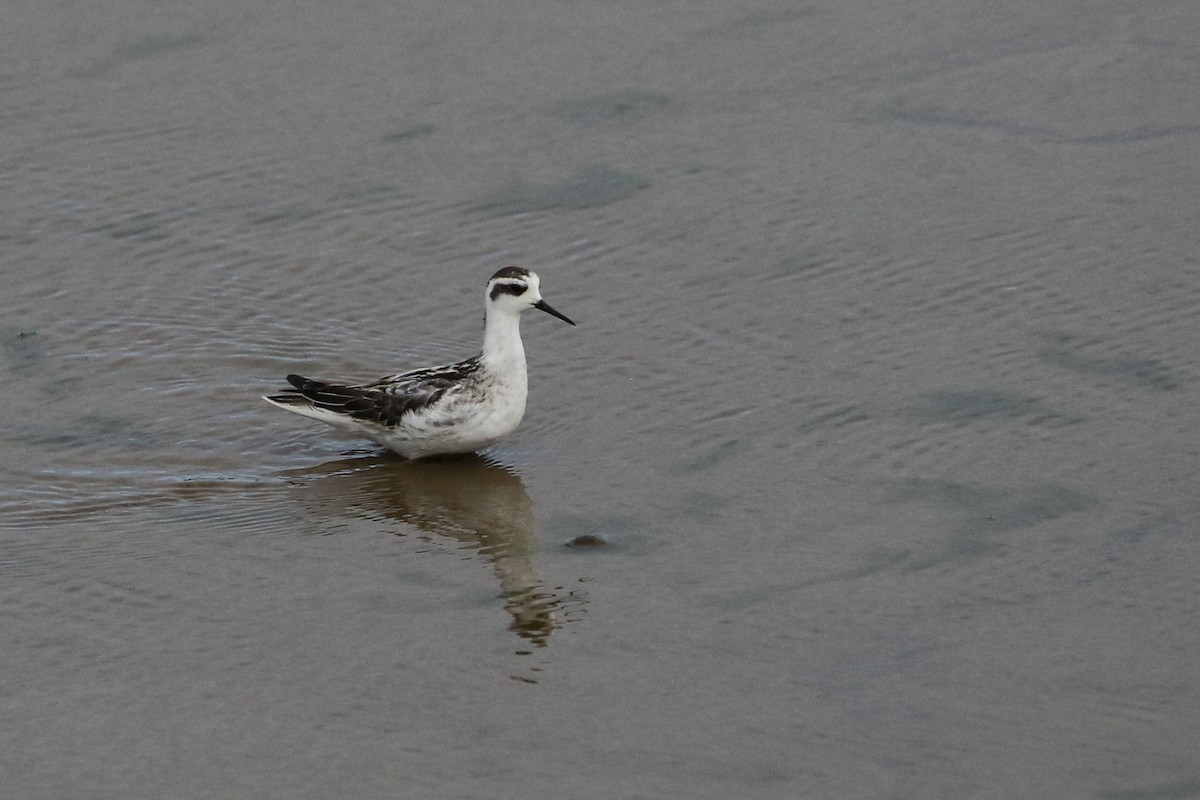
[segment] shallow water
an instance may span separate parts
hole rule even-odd
[[[104,8],[10,9],[0,35],[0,142],[3,413],[0,418],[1,761],[11,797],[970,797],[1200,798],[1197,476],[1200,372],[1200,108],[1194,101],[1200,14],[1194,3],[923,3],[918,6],[514,4],[457,8],[366,3],[347,11],[213,2],[172,10],[121,0]],[[574,329],[542,314],[524,319],[532,394],[522,430],[480,457],[408,464],[262,403],[287,372],[360,380],[475,353],[486,276],[510,262],[538,269],[548,301],[581,324]]]

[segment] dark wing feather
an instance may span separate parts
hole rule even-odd
[[[302,397],[316,407],[347,415],[353,418],[390,427],[397,425],[404,414],[422,409],[440,400],[446,392],[479,369],[479,359],[477,357],[449,366],[418,370],[384,378],[371,384],[359,385],[342,385],[305,378],[291,373],[286,379],[295,388],[273,398],[285,402],[295,402]]]

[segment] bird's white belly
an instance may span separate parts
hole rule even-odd
[[[526,402],[525,381],[518,381],[515,385],[494,383],[444,397],[441,401],[416,413],[404,415],[399,425],[379,432],[378,442],[408,458],[417,458],[430,455],[474,452],[491,445],[515,431],[523,418]]]

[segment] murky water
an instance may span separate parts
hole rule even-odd
[[[212,2],[171,9],[121,0],[103,6],[10,8],[0,32],[0,272],[3,276],[0,549],[0,766],[8,797],[233,797],[1200,798],[1200,548],[1196,478],[1200,455],[1200,103],[1200,9],[1192,2],[825,4],[577,4],[289,6]],[[408,464],[262,403],[287,372],[360,380],[475,353],[486,277],[509,262],[536,268],[548,300],[581,325],[525,318],[532,393],[523,429],[481,457]]]

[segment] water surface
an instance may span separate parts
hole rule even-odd
[[[212,2],[152,11],[124,0],[96,8],[10,9],[0,37],[1,322],[0,586],[3,677],[0,761],[12,797],[896,797],[1200,798],[1199,544],[1196,536],[1200,353],[1200,107],[1194,102],[1200,11],[1190,2],[836,4],[518,4],[451,7],[366,3],[347,10]],[[288,372],[361,380],[475,353],[486,277],[510,262],[538,269],[547,299],[581,324],[525,318],[532,395],[522,430],[480,457],[408,464],[262,403]]]

